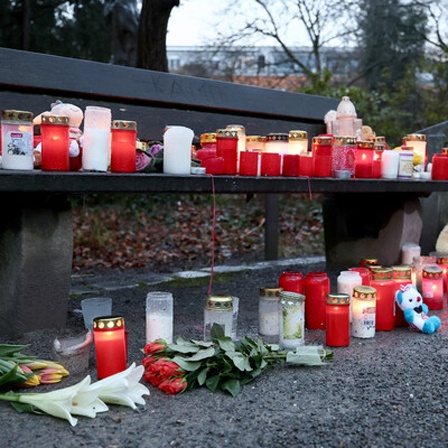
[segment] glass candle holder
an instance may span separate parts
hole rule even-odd
[[[350,342],[350,315],[349,317],[350,301],[351,295],[343,293],[339,293],[337,294],[328,294],[326,301],[326,345],[335,347],[342,346],[349,346]]]
[[[437,254],[436,257],[436,264],[442,269],[443,273],[443,281],[444,287],[443,287],[445,295],[448,291],[448,254]]]
[[[351,331],[351,336],[359,338],[373,338],[375,335],[376,300],[376,291],[374,288],[366,286],[356,286],[354,290],[352,298],[353,304],[352,309],[353,313]]]
[[[126,370],[126,357],[127,349],[126,345],[125,326],[123,317],[119,316],[106,316],[95,318],[93,326],[94,339],[96,358],[97,378],[101,379],[122,371]]]
[[[42,147],[41,158],[41,167],[42,171],[69,171],[70,167],[69,154],[69,118],[66,116],[60,116],[47,114],[43,114],[41,118],[41,143]]]
[[[303,293],[303,276],[301,272],[295,271],[283,271],[279,278],[279,287],[286,291],[301,293]]]
[[[194,133],[190,128],[182,126],[167,126],[163,136],[164,149],[163,162],[163,172],[167,174],[188,175],[191,173],[191,150]]]
[[[350,271],[355,271],[359,273],[362,279],[362,285],[366,286],[370,286],[370,282],[372,277],[371,272],[368,268],[359,266],[358,268],[357,266],[347,269]]]
[[[240,154],[241,152],[246,150],[246,131],[244,126],[239,124],[231,124],[226,126],[226,129],[231,131],[235,131],[237,135],[238,140],[237,147],[237,174],[239,171],[239,166]]]
[[[381,268],[372,270],[372,280],[370,286],[376,289],[376,331],[390,331],[394,329],[395,323],[395,299],[396,285],[393,279],[392,268]]]
[[[267,139],[266,136],[256,135],[250,135],[246,136],[246,150],[252,151],[256,150],[257,151],[264,151],[265,149],[265,144]]]
[[[280,176],[281,172],[281,155],[278,153],[262,152],[261,157],[260,176],[268,176],[275,177]]]
[[[372,165],[372,178],[377,178],[375,179],[381,178],[382,162],[382,158],[384,151],[383,145],[375,143],[374,144],[374,153]]]
[[[355,137],[349,137],[337,136],[334,140],[333,148],[332,171],[332,177],[338,177],[336,173],[339,171],[348,171],[349,175],[348,177],[354,177],[355,171],[356,142]]]
[[[414,154],[412,148],[409,148],[404,150],[399,150],[399,160],[398,173],[397,177],[400,179],[411,179],[413,174],[413,164]]]
[[[326,272],[310,272],[305,276],[304,283],[304,293],[306,298],[305,319],[306,328],[311,330],[318,329],[325,329],[325,307],[326,297],[330,290],[330,281]]]
[[[382,155],[381,164],[381,177],[385,179],[396,179],[398,175],[399,157],[399,152],[394,150],[385,150]]]
[[[146,301],[146,343],[150,343],[158,339],[163,339],[168,343],[173,343],[173,318],[174,313],[173,296],[171,292],[157,291],[152,291],[147,294]]]
[[[356,149],[355,166],[355,178],[372,178],[372,174],[374,153],[374,142],[370,141],[358,141]]]
[[[308,134],[306,131],[296,130],[289,131],[288,146],[288,154],[306,154],[308,150]]]
[[[240,152],[240,165],[239,174],[242,176],[258,176],[258,169],[260,153],[257,151],[246,151],[248,150]]]
[[[314,177],[332,177],[333,144],[333,138],[329,136],[318,136],[313,138],[312,143],[312,150],[314,161],[314,171],[313,173]]]
[[[436,265],[431,265],[423,267],[422,272],[422,297],[424,302],[430,310],[438,310],[443,309],[443,270]]]
[[[201,161],[201,167],[205,167],[207,175],[208,174],[217,175],[223,175],[225,170],[225,162],[223,157],[211,157]]]
[[[432,165],[431,176],[432,180],[448,180],[448,149],[447,152],[439,154],[434,154],[432,158]]]
[[[113,120],[111,126],[111,172],[136,172],[136,155],[137,123],[134,121]]]
[[[268,152],[282,154],[287,154],[289,150],[289,135],[286,133],[269,133],[266,137],[265,151]]]
[[[279,339],[279,301],[282,288],[278,287],[264,287],[260,289],[259,298],[259,334],[266,343],[278,343]]]
[[[204,341],[211,341],[211,331],[214,324],[220,325],[224,332],[225,336],[232,337],[233,321],[233,300],[231,296],[222,294],[215,294],[207,297],[204,309]]]
[[[378,265],[378,259],[376,258],[362,258],[360,262],[360,266],[369,268],[370,266],[374,266]]]
[[[14,110],[3,110],[1,116],[1,134],[2,156],[2,169],[25,170],[34,170],[33,151],[33,112]]]
[[[418,171],[424,171],[426,165],[428,160],[427,143],[425,134],[407,134],[403,139],[403,144],[407,147],[412,147],[415,155],[417,159],[417,167]]]
[[[279,308],[279,344],[282,349],[292,349],[305,344],[305,296],[301,294],[288,291],[283,291],[280,293]]]
[[[223,174],[232,175],[236,175],[238,167],[238,134],[236,130],[223,129],[219,129],[216,131],[217,149],[217,156],[223,158],[224,162],[224,169]]]
[[[363,284],[363,281],[361,275],[358,271],[349,270],[347,271],[341,271],[337,279],[337,292],[340,294],[346,294],[350,297],[352,297],[354,288]],[[352,320],[352,313],[351,306],[349,306],[349,313],[350,323]]]
[[[107,108],[94,106],[87,106],[84,116],[83,149],[82,152],[82,169],[88,171],[96,171],[105,172],[108,170],[110,162],[110,140],[111,118],[111,110]]]
[[[299,156],[299,176],[306,177],[312,177],[314,172],[314,158],[311,152],[307,153]]]
[[[400,265],[398,266],[392,266],[392,274],[393,280],[395,284],[395,292],[399,290],[401,286],[404,286],[408,284],[412,284],[412,266]],[[410,324],[405,320],[403,312],[399,306],[395,306],[395,327],[406,327]]]
[[[214,132],[212,133],[202,133],[200,136],[200,147],[203,149],[208,150],[212,150],[216,152],[216,145],[217,147],[216,138],[216,133]]]

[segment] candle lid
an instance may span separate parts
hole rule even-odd
[[[438,257],[437,258],[436,263],[439,264],[448,264],[448,254],[440,254],[436,256]]]
[[[246,142],[253,143],[265,142],[266,141],[266,137],[265,136],[257,135],[249,135],[247,136],[246,137]]]
[[[280,299],[280,300],[284,300],[297,302],[301,302],[305,301],[305,296],[302,294],[296,292],[288,291],[281,291],[279,295]]]
[[[236,130],[224,129],[218,129],[216,132],[216,138],[228,138],[237,139],[238,137],[237,132]]]
[[[308,134],[306,131],[296,130],[293,130],[289,131],[289,140],[305,140],[308,138]]]
[[[403,142],[412,141],[426,141],[426,135],[424,134],[408,134],[403,138]]]
[[[269,133],[267,136],[267,142],[288,142],[289,136],[289,134],[285,133]]]
[[[216,133],[202,133],[200,136],[200,143],[212,143],[216,142]]]
[[[34,116],[32,112],[27,111],[13,110],[3,110],[1,114],[1,119],[3,120],[16,121],[23,121],[27,122],[32,121]]]
[[[372,280],[388,280],[392,279],[392,276],[393,272],[391,268],[373,268],[372,271]]]
[[[353,297],[364,300],[368,300],[376,298],[376,289],[372,287],[368,286],[358,285],[360,286],[355,286],[353,290]]]
[[[447,147],[443,147],[445,148],[442,148],[442,152],[440,152],[444,155],[448,155],[448,149]]]
[[[44,125],[59,125],[68,126],[69,124],[69,117],[67,116],[56,115],[50,114],[43,114],[41,117],[41,124]]]
[[[214,294],[207,297],[205,305],[205,309],[215,311],[233,311],[233,300],[231,296],[222,294]]]
[[[283,288],[279,287],[264,287],[260,289],[260,296],[267,299],[277,300],[278,299],[280,294],[283,290]]]
[[[348,305],[350,302],[350,297],[348,294],[342,293],[329,293],[328,295],[327,293],[326,303],[330,305]]]
[[[243,125],[237,124],[230,124],[226,126],[227,131],[228,130],[233,130],[239,132],[245,132],[245,127]]]
[[[351,145],[355,146],[356,144],[356,138],[351,136],[335,136],[335,145],[339,145],[346,146]]]
[[[378,263],[378,259],[376,258],[362,258],[361,261],[361,266],[366,267],[373,265],[377,265]]]
[[[329,136],[315,136],[317,137],[313,137],[312,142],[313,145],[317,144],[318,145],[332,145],[333,141],[333,138]]]
[[[412,270],[411,266],[403,265],[399,265],[401,266],[392,266],[393,276],[394,279],[411,279],[411,276]]]
[[[136,131],[137,129],[137,122],[133,121],[113,120],[111,123],[111,129],[115,129],[126,130]]]
[[[93,329],[100,331],[105,331],[117,329],[124,327],[124,321],[123,317],[119,316],[102,316],[100,317],[96,317],[93,321]]]
[[[385,136],[376,136],[375,138],[375,142],[380,143],[384,145],[386,142]]]
[[[422,268],[422,277],[426,279],[439,279],[443,277],[443,270],[439,267],[436,265],[429,265],[431,266],[426,266]]]
[[[363,149],[374,149],[374,142],[372,141],[362,140],[358,140],[357,143],[357,147]]]

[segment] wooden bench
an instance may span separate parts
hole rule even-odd
[[[249,134],[264,134],[299,129],[307,131],[310,137],[325,132],[323,117],[328,110],[336,108],[339,100],[232,84],[210,80],[175,75],[0,48],[0,109],[30,110],[36,114],[46,110],[57,99],[76,104],[84,110],[88,104],[111,108],[113,118],[138,121],[138,134],[141,139],[160,138],[166,125],[184,125],[193,129],[197,135],[215,130],[231,123],[243,124]],[[174,176],[162,174],[117,174],[113,173],[17,171],[0,170],[0,194],[3,209],[0,225],[0,333],[12,335],[42,328],[59,328],[65,325],[72,264],[73,236],[69,196],[92,193],[199,193],[212,194],[212,183],[209,175]],[[405,236],[402,229],[410,227],[405,221],[408,214],[415,222],[413,239],[419,239],[422,228],[420,198],[429,196],[434,191],[448,191],[448,182],[317,179],[273,177],[261,178],[230,176],[214,176],[214,186],[217,193],[234,194],[254,193],[266,195],[267,203],[272,203],[267,221],[274,222],[278,212],[275,200],[277,194],[294,192],[323,193],[328,197],[324,207],[327,264],[328,268],[347,267],[346,262],[358,263],[361,251],[369,249],[363,256],[381,256],[381,232],[387,229],[387,240],[396,238],[389,245],[384,263],[396,262],[399,256],[399,246]],[[358,212],[359,223],[376,221],[370,226],[361,225],[354,237],[346,222],[354,207]],[[275,226],[266,227],[267,238],[275,243],[277,236]],[[356,208],[366,197],[371,205],[366,212]],[[361,227],[373,232],[366,247]],[[356,251],[349,252],[354,243],[360,243]],[[276,258],[275,250],[266,257]],[[339,258],[341,253],[346,253],[348,258]],[[403,211],[397,220],[396,212]]]

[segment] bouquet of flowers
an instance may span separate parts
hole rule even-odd
[[[261,339],[255,341],[248,337],[235,341],[225,336],[222,328],[214,323],[212,330],[212,341],[208,342],[178,338],[176,343],[167,344],[165,340],[160,339],[146,345],[143,350],[145,356],[142,361],[145,371],[143,379],[168,394],[175,394],[202,386],[206,386],[210,391],[222,390],[235,396],[240,392],[243,385],[252,381],[270,367],[284,362],[296,365],[321,366],[333,360],[333,351],[324,349],[320,346],[307,346],[299,347],[293,351],[281,351],[277,345],[267,344]]]

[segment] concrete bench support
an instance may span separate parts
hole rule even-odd
[[[3,212],[0,224],[0,334],[13,336],[44,328],[63,328],[66,322],[68,306],[73,247],[72,217],[69,203],[65,195],[25,194],[20,193],[14,194],[1,194]]]

